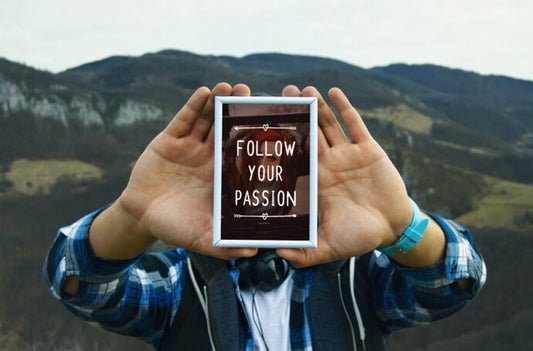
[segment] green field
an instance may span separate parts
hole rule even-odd
[[[474,205],[475,209],[455,219],[460,223],[469,226],[483,227],[488,228],[504,228],[516,230],[529,230],[533,229],[533,185],[510,182],[490,177],[486,177],[486,181],[488,185],[488,193],[476,201]]]
[[[86,181],[100,179],[102,175],[102,171],[97,167],[88,163],[77,160],[39,160],[17,159],[10,166],[9,171],[2,175],[6,180],[10,182],[11,186],[10,192],[13,192],[26,195],[48,194],[52,188],[58,181],[67,178],[71,181],[77,183],[82,183]]]

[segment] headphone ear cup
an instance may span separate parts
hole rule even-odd
[[[239,275],[239,287],[242,291],[250,288],[252,284],[253,274],[253,269],[256,263],[256,256],[251,258],[244,258],[238,259],[235,263],[240,272]]]
[[[267,292],[279,286],[284,281],[288,274],[289,268],[287,263],[282,258],[277,255],[275,251],[271,250],[264,253],[258,258],[253,270],[252,281],[253,285],[259,290]]]
[[[284,281],[287,276],[289,271],[289,267],[285,260],[278,256],[274,250],[261,250],[257,255],[251,258],[244,258],[238,259],[235,263],[240,272],[239,275],[239,289],[244,290],[248,289],[252,286],[259,290],[267,292],[279,286]]]

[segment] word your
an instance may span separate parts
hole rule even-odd
[[[248,165],[249,175],[249,181],[252,181],[256,167],[257,169],[257,179],[262,182],[265,181],[271,182],[274,181],[282,181],[282,174],[283,170],[281,165],[271,166],[267,166],[261,165],[257,166],[253,165]]]

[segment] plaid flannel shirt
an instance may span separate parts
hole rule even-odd
[[[165,330],[169,327],[178,308],[188,273],[186,250],[179,249],[158,253],[147,253],[134,260],[122,261],[103,260],[95,255],[88,240],[88,229],[99,210],[86,216],[69,226],[61,228],[50,250],[44,266],[44,276],[52,294],[70,310],[84,319],[112,331],[141,338],[157,348]],[[415,269],[398,266],[385,255],[374,250],[370,262],[369,274],[373,290],[374,309],[385,329],[391,331],[407,327],[422,325],[451,314],[463,306],[479,292],[486,279],[486,268],[483,259],[474,247],[470,232],[452,221],[433,216],[443,229],[447,239],[446,257],[431,267]],[[290,330],[291,350],[312,350],[312,338],[306,308],[312,278],[316,268],[310,267],[305,269],[297,269],[292,276],[294,283],[291,298],[291,313],[304,313],[304,323],[300,330]],[[62,291],[68,276],[80,276],[79,293],[75,297],[66,296]],[[247,325],[240,325],[240,342],[242,350],[254,350],[253,336]],[[471,279],[471,286],[467,292],[460,289],[455,281],[460,278]],[[237,288],[238,271],[233,264],[229,270]]]

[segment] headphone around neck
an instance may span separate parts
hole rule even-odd
[[[280,285],[285,279],[289,272],[289,264],[282,258],[276,254],[275,250],[269,249],[270,250],[260,249],[256,256],[249,258],[244,258],[238,259],[235,263],[240,272],[239,281],[239,286],[242,291],[252,287],[265,292],[272,290]]]

